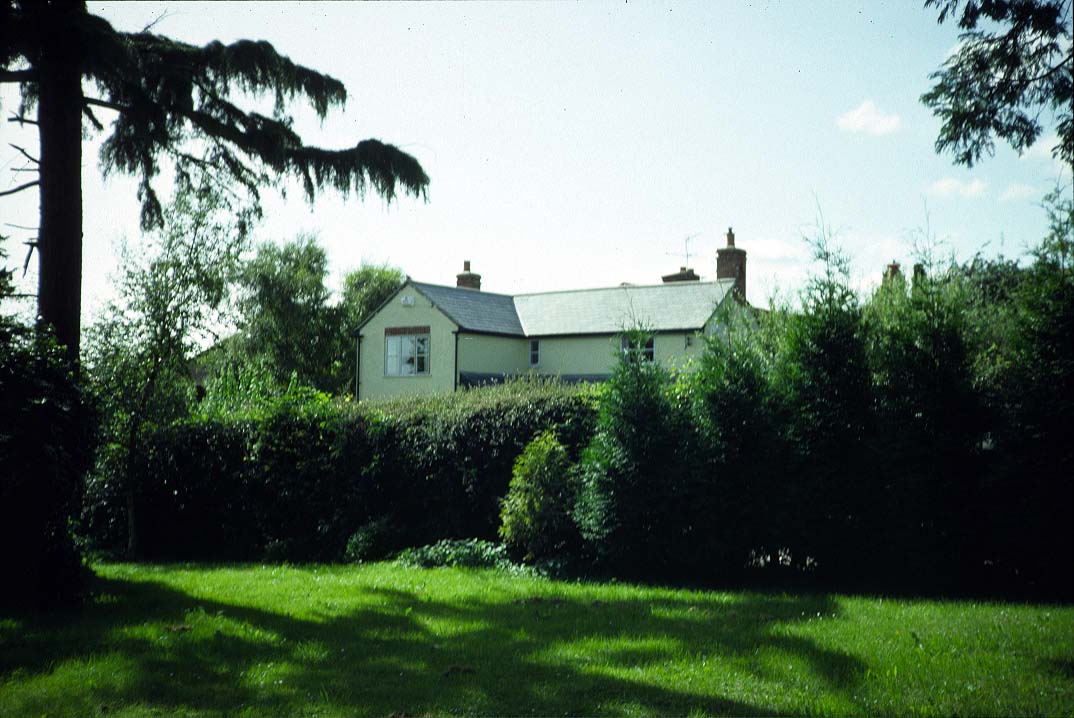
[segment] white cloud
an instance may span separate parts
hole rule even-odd
[[[1017,183],[1012,183],[1006,188],[1000,196],[1000,201],[1009,201],[1026,199],[1038,196],[1040,193],[1038,189],[1030,185]]]
[[[836,123],[839,128],[856,133],[864,132],[873,135],[884,135],[892,133],[900,129],[902,125],[901,118],[896,114],[886,114],[879,110],[871,100],[865,100],[860,106],[838,117]]]
[[[953,178],[945,178],[932,183],[929,188],[929,194],[940,197],[960,196],[966,198],[975,198],[983,196],[988,184],[978,179],[966,182]]]

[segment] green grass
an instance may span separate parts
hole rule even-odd
[[[1074,607],[905,600],[837,596],[701,592],[611,584],[566,583],[480,571],[379,566],[236,567],[101,565],[95,601],[80,611],[63,615],[0,617],[0,715],[422,715],[427,714],[652,715],[1062,715],[1074,715]]]

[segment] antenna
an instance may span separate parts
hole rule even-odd
[[[687,269],[690,267],[689,256],[690,258],[689,244],[690,242],[701,235],[703,233],[699,232],[690,235],[684,238],[684,252],[681,254],[684,258],[684,265]],[[664,254],[671,256],[681,256],[680,253],[675,252],[668,252]]]

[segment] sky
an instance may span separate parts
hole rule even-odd
[[[266,192],[258,240],[279,242],[313,232],[329,253],[333,285],[363,261],[395,265],[418,281],[452,285],[467,259],[488,292],[513,293],[651,283],[687,264],[706,279],[715,277],[715,254],[732,226],[738,247],[747,251],[747,296],[753,304],[795,297],[814,268],[806,241],[823,222],[850,258],[854,285],[868,291],[891,260],[912,264],[916,237],[932,236],[940,256],[1020,256],[1047,231],[1041,198],[1069,175],[1051,156],[1054,128],[1021,157],[1000,142],[994,156],[967,170],[933,151],[940,124],[918,100],[958,39],[958,29],[915,2],[716,2],[222,3],[89,3],[90,10],[122,30],[137,31],[155,21],[153,32],[191,43],[263,38],[294,61],[335,77],[346,85],[350,99],[321,123],[309,109],[293,104],[295,127],[308,144],[341,149],[369,137],[392,143],[419,159],[431,179],[427,201],[402,196],[389,205],[371,192],[363,199],[324,193],[310,206],[297,186]],[[123,176],[102,178],[97,166],[98,139],[84,143],[84,324],[111,298],[121,238],[136,249],[140,240],[135,182]],[[0,232],[11,235],[9,264],[21,261],[26,231],[10,225],[37,225],[37,197],[25,192],[0,199]],[[36,148],[36,134],[4,121],[0,149],[0,191],[24,183],[26,163],[7,143]],[[0,98],[6,117],[18,104],[9,88]],[[30,292],[36,283],[33,264],[22,283]]]

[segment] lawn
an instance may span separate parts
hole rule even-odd
[[[357,567],[99,565],[95,600],[79,612],[43,617],[0,617],[0,715],[423,715],[427,714],[648,715],[1066,715],[1074,715],[1074,606],[903,600],[867,597],[685,591],[620,584],[565,583],[477,570],[408,568],[379,564]]]

